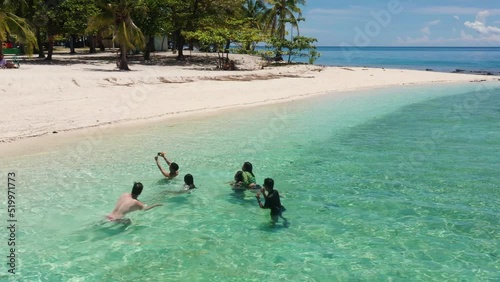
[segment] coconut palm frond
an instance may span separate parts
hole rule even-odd
[[[142,33],[138,27],[133,23],[131,19],[129,19],[122,22],[116,26],[114,41],[120,44],[124,44],[129,49],[133,49],[142,48],[145,43],[144,37]]]
[[[16,35],[18,41],[26,45],[27,49],[26,51],[28,54],[32,54],[33,48],[37,42],[36,37],[30,26],[26,20],[11,13],[4,12],[0,12],[0,40],[3,41],[7,40],[6,34]]]
[[[128,49],[133,49],[142,48],[145,43],[144,37],[140,29],[134,23],[131,16],[134,12],[139,13],[145,12],[145,8],[142,0],[116,0],[112,1],[102,1],[99,6],[101,13],[94,17],[90,26],[95,30],[103,29],[104,27],[111,26],[114,28],[114,36],[113,40],[120,45],[120,61],[118,67],[123,70],[129,70],[126,55]]]
[[[265,29],[270,32],[271,36],[277,35],[279,38],[284,39],[286,32],[286,24],[289,24],[298,31],[298,22],[302,15],[302,11],[298,5],[304,5],[306,0],[265,0],[266,3],[270,5],[270,8],[266,11],[265,15],[266,21]]]
[[[103,9],[97,14],[89,19],[89,21],[87,29],[89,31],[98,30],[114,25],[114,20],[112,11],[108,9]]]

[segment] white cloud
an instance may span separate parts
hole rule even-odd
[[[474,40],[474,37],[471,35],[465,33],[465,31],[461,30],[461,37],[462,39],[467,41]]]
[[[452,40],[460,40],[467,43],[474,44],[490,44],[494,43],[496,44],[500,43],[500,35],[492,34],[494,35],[486,36],[476,37],[470,34],[468,34],[463,30],[461,30],[461,34],[460,38],[454,39],[449,39]]]
[[[479,46],[477,45],[487,46],[498,45],[500,42],[500,35],[494,35],[487,37],[476,37],[472,35],[466,33],[465,31],[461,30],[459,37],[447,38],[440,37],[435,39],[431,39],[427,36],[423,36],[414,38],[410,37],[403,38],[399,37],[397,40],[397,44],[403,46],[449,46],[453,45],[458,46]]]
[[[464,25],[469,28],[484,36],[496,35],[500,35],[500,27],[492,26],[488,26],[486,22],[486,18],[490,15],[490,12],[486,10],[482,11],[479,11],[476,16],[476,21],[472,22],[468,21],[465,22]]]
[[[486,19],[490,14],[488,10],[482,10],[484,11],[479,11],[476,16],[476,21],[485,22]]]
[[[472,29],[481,34],[485,35],[496,34],[500,34],[500,28],[495,26],[487,26],[483,23],[479,22],[468,22],[468,21],[464,23],[465,26]]]
[[[458,21],[459,19],[460,21],[460,17],[456,15],[453,17],[453,18]]]
[[[469,15],[477,13],[485,9],[469,7],[451,6],[430,6],[428,7],[423,7],[412,10],[413,12],[421,14],[433,14],[433,15],[437,14],[442,15],[442,14],[449,15]],[[500,9],[489,9],[490,15],[500,15]]]
[[[426,26],[420,30],[424,35],[429,35],[431,34],[430,27],[431,26],[436,25],[440,23],[440,20],[435,20],[433,21],[428,22],[424,25]]]

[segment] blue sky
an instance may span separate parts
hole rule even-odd
[[[299,25],[301,35],[318,38],[317,46],[354,46],[358,47],[367,46],[500,46],[500,0],[306,0],[306,5],[301,7],[306,20]]]

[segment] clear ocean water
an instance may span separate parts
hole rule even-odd
[[[465,72],[472,72],[491,73],[495,75],[500,75],[500,47],[337,47],[319,46],[318,51],[322,56],[314,63],[318,64],[332,66],[357,66],[395,68],[424,70],[429,69],[442,72],[452,72],[457,70],[462,70]],[[295,58],[294,61],[308,62],[305,58]]]
[[[198,117],[177,121],[166,121],[131,130],[124,135],[109,128],[105,133],[89,132],[86,137],[34,155],[3,159],[0,165],[5,184],[7,171],[15,171],[17,175],[17,273],[14,277],[6,272],[7,230],[2,231],[2,281],[383,281],[500,281],[500,84],[468,84],[460,85],[420,86],[353,92],[338,96],[327,95],[294,102],[225,112],[203,118]],[[231,191],[227,183],[246,160],[252,162],[259,184],[266,177],[275,178],[275,188],[280,191],[290,225],[270,225],[269,211],[258,209],[253,192],[236,193]],[[113,208],[116,200],[122,193],[130,191],[134,181],[140,181],[146,186],[139,199],[148,204],[161,203],[165,205],[149,211],[129,214],[133,224],[128,226],[99,223]],[[154,154],[165,149],[169,157],[180,164],[180,173],[193,173],[198,189],[191,194],[177,195],[170,192],[181,189],[182,178],[165,182],[153,161]],[[3,208],[0,219],[6,224],[7,213]],[[2,206],[6,207],[6,199],[2,196]]]

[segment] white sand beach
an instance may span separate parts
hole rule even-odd
[[[261,67],[263,62],[259,58],[243,55],[231,55],[231,59],[236,60],[239,71],[215,71],[215,66],[194,63],[183,65],[156,65],[130,64],[132,71],[126,72],[116,70],[113,64],[100,61],[90,61],[86,63],[57,64],[51,65],[23,64],[19,70],[0,70],[0,112],[0,155],[4,155],[17,144],[25,147],[34,142],[41,136],[53,135],[63,139],[68,132],[86,128],[126,124],[139,121],[150,121],[238,107],[246,107],[288,101],[321,94],[388,86],[438,83],[488,81],[499,79],[491,76],[391,69],[327,67],[304,65],[276,66]]]

